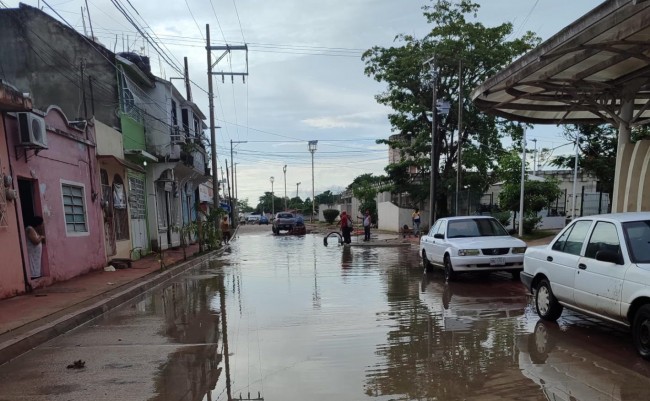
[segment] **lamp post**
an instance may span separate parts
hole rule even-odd
[[[284,206],[285,212],[287,209],[287,199],[286,180],[286,175],[287,165],[284,165],[283,169],[284,177]]]
[[[274,216],[275,215],[274,210],[274,188],[273,190],[274,177],[272,176],[271,175],[270,180],[272,187],[271,200],[272,212],[272,216]]]
[[[314,189],[314,154],[317,148],[317,144],[318,142],[317,140],[313,140],[308,142],[308,147],[312,157],[312,208],[312,212],[310,220],[310,222],[313,222],[313,218],[315,211]]]

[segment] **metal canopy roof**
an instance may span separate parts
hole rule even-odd
[[[602,123],[606,121],[616,125],[624,123],[619,115],[622,101],[634,99],[634,111],[631,125],[650,123],[650,15],[650,0],[610,0],[603,3],[519,59],[475,89],[471,96],[477,107],[489,113],[498,115],[508,119],[532,123]]]

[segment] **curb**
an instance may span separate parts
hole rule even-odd
[[[23,332],[19,328],[4,334],[0,338],[4,336],[11,337],[5,340],[0,340],[0,365],[4,364],[36,347],[73,329],[103,314],[172,279],[188,270],[189,266],[200,263],[222,253],[225,247],[172,266],[166,270],[158,273],[154,276],[139,282],[132,286],[125,284],[128,288],[106,297],[101,296],[106,293],[99,294],[89,300],[99,297],[103,298],[87,306],[75,310],[75,305],[68,307],[71,311],[43,325],[38,325],[37,320],[22,327],[33,325],[39,326]]]

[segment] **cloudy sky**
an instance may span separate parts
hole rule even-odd
[[[396,34],[405,33],[421,37],[430,30],[420,8],[431,0],[275,0],[271,1],[249,0],[130,0],[115,0],[132,14],[138,25],[155,33],[154,38],[175,65],[182,66],[183,57],[188,57],[194,101],[208,114],[205,29],[209,23],[212,45],[249,45],[249,75],[244,84],[241,78],[214,78],[216,91],[215,110],[219,130],[217,136],[219,167],[230,164],[230,142],[247,142],[234,145],[239,199],[248,198],[251,205],[255,206],[263,192],[271,190],[270,176],[275,177],[273,188],[277,196],[283,196],[285,189],[283,166],[287,164],[286,181],[287,196],[294,197],[298,188],[300,198],[311,197],[312,183],[311,157],[306,141],[319,140],[315,158],[315,194],[328,190],[338,193],[357,176],[366,173],[382,174],[388,158],[386,147],[373,142],[379,138],[386,138],[392,133],[387,118],[388,110],[375,102],[374,96],[383,90],[383,86],[364,75],[360,56],[364,50],[376,45],[390,47]],[[477,0],[482,5],[478,18],[483,24],[494,25],[507,21],[513,22],[517,36],[530,29],[546,39],[599,4],[599,0]],[[118,52],[128,49],[151,56],[153,73],[168,79],[181,75],[137,35],[135,29],[109,0],[87,0],[94,34],[103,45]],[[67,22],[83,33],[81,6],[85,7],[85,0],[45,0]],[[566,143],[555,126],[545,126],[529,131],[529,139],[537,139],[537,147],[556,147]],[[224,58],[214,70],[240,72],[245,65],[243,52],[233,52],[232,56]],[[42,0],[29,0],[24,2],[55,15]],[[10,7],[18,6],[16,0],[2,0]],[[571,152],[571,146],[564,146],[556,152]],[[181,93],[185,93],[180,80],[174,80]]]

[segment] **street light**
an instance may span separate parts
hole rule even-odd
[[[283,169],[284,177],[284,206],[285,212],[287,209],[287,199],[286,180],[286,175],[287,165],[284,165]]]
[[[312,212],[310,220],[310,222],[313,222],[313,218],[315,211],[314,190],[314,154],[317,148],[317,144],[318,142],[317,140],[313,140],[308,142],[309,153],[310,152],[312,156],[312,208]]]
[[[274,216],[275,215],[274,210],[274,192],[273,188],[274,178],[272,175],[270,178],[270,180],[272,187],[272,194],[271,198],[272,210],[272,216]]]

